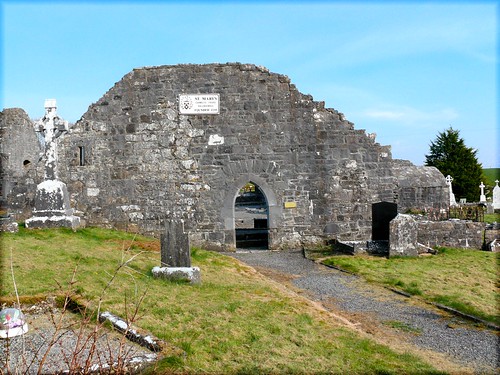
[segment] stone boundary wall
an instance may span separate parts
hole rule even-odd
[[[418,242],[429,247],[442,246],[460,248],[467,248],[482,249],[483,245],[485,228],[485,223],[457,220],[454,219],[446,221],[418,221]]]

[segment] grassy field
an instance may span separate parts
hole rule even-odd
[[[137,325],[182,350],[186,355],[170,354],[161,360],[152,372],[156,374],[177,372],[182,373],[361,373],[365,374],[438,373],[419,357],[403,352],[395,352],[343,326],[330,314],[304,299],[272,282],[230,257],[197,249],[192,251],[193,264],[202,269],[202,285],[193,285],[154,279],[150,276],[152,267],[159,264],[159,241],[116,231],[88,228],[74,232],[64,229],[28,231],[21,227],[19,234],[1,234],[1,300],[14,300],[15,290],[11,275],[12,270],[20,296],[43,296],[63,293],[68,290],[76,293],[95,307],[101,300],[102,308],[125,317],[139,305]]]
[[[426,300],[436,302],[499,324],[498,305],[499,287],[498,272],[499,258],[496,253],[474,250],[439,248],[439,254],[432,256],[411,258],[407,257],[397,257],[391,258],[368,256],[334,256],[324,260],[325,264],[334,265],[362,276],[372,282],[379,283],[400,289],[413,295],[417,295]]]
[[[492,186],[495,186],[495,180],[500,180],[500,168],[487,168],[482,170],[484,175],[487,179],[488,180],[483,182],[486,184],[488,184]]]
[[[495,223],[500,223],[500,215],[499,213],[495,213],[493,214],[485,214],[484,217],[484,221],[487,223],[492,223],[497,222]]]

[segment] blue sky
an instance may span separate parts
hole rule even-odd
[[[133,68],[184,63],[242,62],[265,66],[273,72],[287,75],[301,92],[341,112],[360,129],[377,134],[377,143],[392,146],[393,157],[410,160],[419,166],[423,164],[431,142],[438,134],[451,126],[459,131],[467,146],[477,149],[483,167],[500,167],[497,102],[498,32],[498,4],[492,1],[425,2],[251,1],[205,1],[101,2],[83,1],[35,2],[2,0],[2,92],[0,108],[22,107],[33,118],[42,117],[45,98],[57,98],[59,115],[75,123],[92,104]]]

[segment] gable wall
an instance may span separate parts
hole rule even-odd
[[[213,247],[232,248],[234,222],[231,217],[232,201],[245,182],[252,181],[273,192],[276,200],[271,208],[271,247],[295,247],[324,234],[352,238],[370,236],[371,203],[382,200],[393,200],[395,180],[392,174],[390,149],[379,145],[362,130],[357,130],[336,111],[324,108],[322,102],[314,102],[311,96],[300,94],[286,76],[270,73],[266,69],[242,64],[167,66],[137,69],[128,74],[87,111],[64,141],[65,155],[60,160],[68,162],[66,181],[79,210],[86,213],[88,225],[105,225],[157,234],[166,218],[174,217],[184,219],[193,240]],[[220,115],[179,115],[177,97],[185,93],[220,93]],[[85,166],[78,166],[78,148],[85,147]],[[211,136],[224,137],[224,144],[210,144]],[[285,209],[284,202],[296,202],[297,208]]]
[[[345,240],[369,239],[371,235],[371,204],[382,201],[394,202],[406,207],[444,207],[448,204],[446,183],[440,174],[408,163],[392,160],[389,147],[377,144],[373,136],[355,128],[342,114],[299,92],[286,76],[272,73],[261,67],[237,63],[225,64],[163,66],[133,70],[90,107],[69,133],[59,138],[60,179],[65,182],[71,195],[71,205],[87,224],[130,230],[158,236],[168,218],[183,218],[192,243],[215,249],[234,249],[234,201],[239,189],[247,182],[254,182],[265,192],[269,207],[270,247],[274,249],[296,248],[310,244],[320,244],[330,237]],[[40,182],[42,162],[33,163],[31,169],[17,166],[22,160],[36,159],[40,151],[31,121],[21,109],[7,109],[2,112],[2,189],[16,182],[17,190],[6,198],[10,210],[19,221],[29,216],[36,184]],[[220,94],[220,113],[216,115],[180,115],[177,102],[178,94],[215,93]],[[7,144],[30,155],[7,158]],[[284,203],[292,203],[297,207],[287,208]]]

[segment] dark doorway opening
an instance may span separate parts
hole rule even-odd
[[[250,182],[241,188],[235,200],[235,205],[234,209],[235,215],[235,228],[236,248],[252,249],[267,250],[269,241],[268,238],[269,233],[268,214],[268,205],[266,197],[258,185]]]
[[[390,232],[389,229],[390,221],[394,219],[398,215],[397,208],[397,204],[389,202],[381,202],[372,204],[372,241],[388,241]]]

